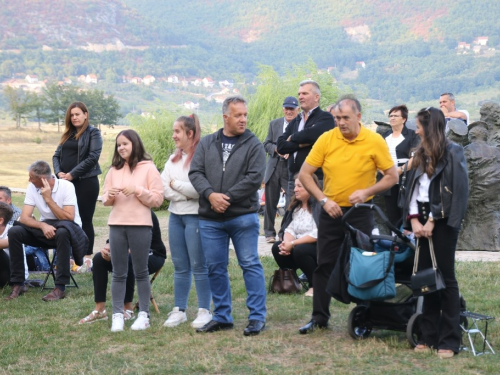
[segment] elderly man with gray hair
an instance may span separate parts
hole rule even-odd
[[[257,335],[264,329],[266,318],[266,291],[264,273],[258,254],[259,219],[257,213],[259,206],[257,191],[263,179],[266,161],[264,147],[257,137],[247,128],[247,103],[241,96],[233,96],[225,99],[222,107],[224,126],[216,132],[203,138],[197,147],[191,163],[189,177],[192,184],[199,194],[199,227],[203,251],[206,258],[214,308],[212,320],[196,331],[201,333],[232,329],[233,325],[231,302],[231,291],[228,270],[229,240],[232,241],[239,264],[242,270],[247,292],[247,306],[249,310],[248,325],[243,332],[245,336]]]
[[[289,154],[288,161],[288,179],[287,206],[294,193],[294,176],[299,172],[302,165],[317,139],[324,133],[335,127],[335,122],[331,113],[321,110],[319,104],[321,96],[321,92],[318,83],[312,80],[305,80],[299,83],[298,98],[302,112],[293,120],[288,125],[283,135],[278,138],[277,143],[277,150],[280,155]],[[320,167],[316,172],[318,179],[322,186],[323,180],[323,173]]]
[[[5,300],[11,300],[19,297],[25,290],[25,268],[23,244],[46,248],[57,248],[57,254],[55,288],[41,299],[45,301],[55,301],[65,297],[65,286],[70,280],[70,255],[72,251],[76,263],[81,266],[85,250],[88,245],[88,239],[81,228],[81,221],[78,209],[75,190],[71,182],[57,179],[52,174],[49,164],[40,160],[33,163],[29,168],[29,183],[19,221],[9,231],[9,243],[12,292]],[[40,221],[35,220],[32,216],[35,206],[41,215]]]

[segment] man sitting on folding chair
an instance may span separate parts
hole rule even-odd
[[[95,308],[90,314],[79,321],[79,324],[92,323],[101,320],[108,320],[108,315],[106,309],[106,296],[108,280],[108,273],[113,271],[113,267],[111,261],[109,240],[101,251],[96,253],[93,259],[93,265],[92,270],[93,274],[94,292]],[[154,212],[151,210],[152,222],[152,236],[148,261],[148,266],[149,274],[153,274],[159,271],[163,267],[166,257],[166,248],[162,240],[160,227],[158,219]],[[124,303],[124,321],[135,319],[134,312],[133,298],[134,292],[135,278],[131,258],[129,254],[129,265],[126,283],[126,289]],[[152,298],[153,305],[158,312],[156,304]]]
[[[44,161],[39,160],[33,163],[28,169],[30,183],[27,190],[20,218],[9,231],[9,243],[12,292],[5,300],[11,300],[19,297],[25,290],[25,269],[23,244],[48,248],[55,248],[57,252],[55,288],[41,299],[45,301],[55,301],[65,297],[65,286],[70,282],[70,257],[72,250],[75,263],[81,265],[89,240],[81,228],[82,223],[79,214],[74,186],[71,182],[64,180],[58,180],[51,172],[50,166]],[[35,206],[41,215],[40,221],[35,220],[32,216]]]

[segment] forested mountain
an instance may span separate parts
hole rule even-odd
[[[459,94],[496,85],[500,78],[500,56],[497,52],[500,42],[500,0],[471,1],[467,0],[416,1],[406,0],[319,0],[308,2],[300,0],[261,0],[245,1],[223,0],[186,0],[181,2],[170,0],[18,0],[14,1],[0,0],[0,81],[10,78],[17,73],[32,73],[44,78],[53,79],[92,73],[103,79],[118,82],[120,76],[169,75],[209,77],[214,79],[243,78],[249,81],[254,79],[259,63],[270,65],[281,72],[312,59],[320,69],[328,69],[336,79],[362,91],[366,97],[392,102],[431,100],[445,90]],[[488,37],[487,44],[474,53],[473,49],[478,37]],[[462,50],[457,49],[459,42],[465,42]],[[100,49],[94,45],[109,45]]]

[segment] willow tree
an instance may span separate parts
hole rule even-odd
[[[173,130],[173,124],[180,114],[164,109],[157,109],[155,111],[141,115],[131,115],[127,116],[130,121],[131,127],[138,132],[143,142],[146,152],[150,154],[157,168],[162,171],[169,156],[175,151],[175,144],[172,138]]]
[[[324,109],[330,104],[335,102],[339,96],[339,88],[334,78],[328,72],[319,72],[315,63],[310,60],[305,65],[298,65],[287,71],[281,77],[271,66],[261,65],[259,73],[256,80],[257,86],[255,93],[249,97],[248,114],[248,128],[253,131],[262,142],[267,135],[270,120],[283,116],[282,108],[283,100],[288,96],[297,96],[300,81],[311,79],[317,82],[320,86],[321,94],[320,107]]]

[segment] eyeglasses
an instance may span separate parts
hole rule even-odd
[[[398,118],[403,116],[397,115],[390,115],[387,117],[392,118]]]

